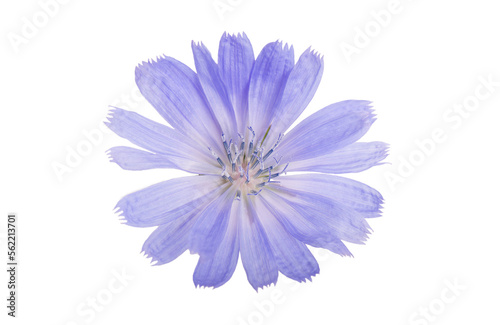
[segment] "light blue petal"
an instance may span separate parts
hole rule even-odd
[[[275,191],[266,190],[260,193],[261,199],[266,208],[277,218],[286,230],[289,233],[298,240],[306,244],[316,247],[326,248],[340,255],[351,255],[347,248],[335,234],[328,230],[324,223],[318,221],[314,216],[314,211],[307,213],[303,213],[304,208],[293,204]]]
[[[108,121],[104,123],[114,132],[118,135],[147,150],[156,153],[160,153],[185,158],[205,164],[217,165],[218,166],[207,148],[202,146],[198,143],[193,141],[188,137],[165,125],[155,122],[136,113],[118,108],[115,108],[109,111]]]
[[[188,249],[190,231],[196,219],[194,215],[197,212],[195,208],[192,213],[189,213],[167,224],[162,225],[155,229],[145,242],[142,249],[146,256],[152,258],[152,263],[157,263],[154,265],[160,265],[168,263],[179,257],[182,253]]]
[[[237,140],[235,114],[225,86],[220,76],[218,67],[207,48],[202,43],[198,44],[192,41],[192,48],[197,74],[206,97],[214,115],[218,121],[224,133]]]
[[[204,206],[220,195],[225,188],[223,186],[223,179],[219,176],[189,176],[169,180],[148,187],[125,196],[117,204],[118,212],[122,217],[127,225],[139,227],[150,227],[168,223],[184,215],[201,206]]]
[[[214,201],[207,205],[205,209],[198,215],[196,224],[193,227],[190,240],[190,252],[193,254],[198,254],[201,256],[213,256],[224,238],[229,222],[231,212],[231,208],[234,200],[236,190],[231,186],[218,196]]]
[[[173,163],[167,157],[160,154],[156,154],[133,148],[121,146],[111,148],[107,151],[110,161],[115,163],[125,170],[142,170],[160,168],[177,168],[177,166]]]
[[[375,119],[368,101],[349,100],[330,105],[309,116],[286,134],[282,142],[278,147],[276,151],[278,156],[283,154],[284,160],[295,161],[309,159],[328,154],[355,142],[365,134],[373,123]]]
[[[387,157],[388,145],[382,142],[370,142],[368,143],[356,142],[329,154],[310,159],[291,162],[286,171],[309,171],[338,174],[345,173],[351,173],[360,172],[381,164],[381,161]]]
[[[229,280],[234,272],[238,261],[239,251],[238,229],[237,225],[238,219],[237,211],[239,202],[235,202],[232,207],[231,215],[229,221],[226,233],[222,241],[213,256],[200,256],[197,266],[193,275],[193,280],[196,286],[211,287],[215,288],[221,286]]]
[[[346,246],[340,239],[336,238],[331,241],[321,246],[315,246],[317,247],[321,247],[329,250],[341,256],[346,256],[353,257],[352,253],[350,252]]]
[[[311,280],[311,277],[319,273],[319,266],[316,260],[307,247],[301,242],[292,237],[285,229],[272,213],[267,209],[262,201],[258,197],[255,201],[255,208],[260,221],[269,241],[270,246],[273,252],[279,271],[284,275],[294,280],[301,282],[307,279]]]
[[[370,232],[368,224],[361,214],[350,208],[336,202],[326,197],[310,192],[296,190],[289,188],[282,184],[279,186],[273,185],[268,185],[270,191],[279,191],[279,196],[292,208],[299,214],[318,228],[323,230],[323,234],[318,234],[320,238],[327,242],[331,241],[331,237],[354,243],[361,244],[367,239],[367,236]],[[292,218],[297,219],[297,217],[289,217],[287,222],[296,222]],[[324,238],[324,233],[330,235]]]
[[[287,44],[283,47],[281,40],[276,42],[267,44],[262,50],[258,56],[254,65],[250,79],[248,104],[249,114],[249,125],[255,130],[257,139],[262,139],[269,126],[275,110],[278,106],[282,96],[286,83],[286,81],[294,65],[294,60],[293,47],[289,48]]]
[[[221,129],[212,112],[207,102],[198,78],[195,72],[182,63],[170,57],[164,57],[156,59],[158,61],[144,62],[136,68],[136,82],[142,94],[171,126],[186,135],[201,143],[204,147],[209,146],[216,147],[222,150],[223,148],[220,142]]]
[[[231,35],[224,33],[220,40],[218,56],[218,64],[220,75],[226,87],[231,102],[235,112],[238,126],[237,130],[243,135],[248,124],[248,92],[250,76],[254,63],[254,55],[251,43],[245,33],[236,35]]]
[[[111,162],[117,163],[120,167],[126,170],[142,170],[160,168],[172,168],[181,170],[192,173],[210,175],[216,175],[220,174],[220,169],[210,164],[204,164],[192,159],[172,155],[160,154],[156,154],[129,147],[121,146],[110,148],[107,152]]]
[[[367,218],[376,217],[380,216],[383,201],[383,197],[378,191],[363,183],[347,178],[338,176],[323,174],[305,174],[301,175],[291,175],[280,177],[280,184],[284,187],[291,189],[309,192],[324,196],[337,203],[353,209]]]
[[[257,292],[259,289],[271,284],[276,284],[278,276],[278,267],[267,237],[263,229],[257,213],[252,202],[256,197],[247,197],[243,199],[244,206],[239,221],[239,226],[240,248],[242,263],[247,275],[248,281]]]
[[[316,53],[308,49],[300,56],[297,63],[293,68],[286,82],[282,98],[278,107],[273,111],[272,126],[268,138],[268,143],[274,144],[279,134],[286,131],[305,109],[313,97],[320,83],[323,72],[323,59]]]

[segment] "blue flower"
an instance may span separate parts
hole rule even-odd
[[[217,64],[204,44],[192,42],[196,72],[177,60],[166,56],[140,64],[136,69],[136,82],[142,94],[171,126],[167,126],[148,119],[136,113],[118,108],[112,110],[107,125],[113,132],[145,150],[122,146],[111,148],[108,152],[111,160],[126,170],[141,170],[157,168],[174,168],[198,175],[173,179],[156,184],[123,197],[117,204],[117,211],[128,225],[138,227],[157,227],[143,245],[143,252],[158,265],[171,262],[187,250],[200,256],[193,277],[196,286],[219,287],[231,278],[240,256],[249,281],[255,290],[277,282],[279,272],[294,280],[302,282],[319,273],[319,265],[306,245],[325,248],[342,256],[352,255],[343,242],[362,244],[371,230],[365,218],[379,217],[383,199],[379,192],[363,183],[331,174],[360,172],[378,164],[387,156],[387,145],[380,142],[357,142],[368,130],[375,119],[369,101],[350,100],[332,104],[316,112],[287,132],[309,103],[319,85],[323,70],[323,58],[308,48],[295,63],[293,47],[278,41],[266,45],[255,59],[251,44],[246,35],[224,35],[220,41]],[[285,172],[315,172],[285,176]]]

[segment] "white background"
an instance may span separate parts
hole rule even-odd
[[[1,2],[0,138],[1,148],[0,229],[2,262],[6,255],[6,216],[9,211],[18,213],[19,307],[17,320],[6,316],[6,271],[0,276],[1,323],[16,324],[417,324],[499,324],[500,287],[498,253],[500,159],[498,154],[500,86],[496,84],[487,92],[479,79],[500,82],[499,12],[493,1],[458,1],[402,0],[393,7],[388,0],[366,1],[308,1],[220,0],[231,8],[219,15],[212,1],[66,1],[46,20],[39,2],[30,0]],[[193,67],[190,40],[203,41],[215,55],[222,32],[246,32],[257,54],[266,43],[280,39],[294,45],[297,58],[309,45],[324,55],[325,72],[317,94],[300,119],[333,102],[351,98],[373,100],[378,119],[363,141],[381,140],[391,145],[390,163],[356,175],[347,175],[380,189],[386,200],[383,218],[369,221],[374,231],[366,246],[348,245],[356,258],[342,258],[326,251],[315,250],[322,272],[307,284],[295,285],[281,276],[276,286],[256,293],[248,283],[240,262],[231,281],[216,290],[195,288],[191,279],[198,257],[187,253],[168,265],[153,267],[138,253],[151,230],[122,226],[112,211],[121,196],[157,182],[182,175],[174,170],[128,172],[109,162],[104,152],[112,146],[127,144],[117,136],[99,131],[110,103],[161,121],[156,112],[135,94],[134,69],[139,62],[165,53]],[[86,141],[85,132],[103,135],[103,139],[91,147],[88,155],[58,179],[52,164],[66,164],[67,154]],[[441,130],[443,141],[424,154],[414,141],[430,141],[435,129]],[[473,104],[478,86],[481,98],[465,118],[451,110],[456,105]],[[107,287],[116,277],[113,272],[124,273],[131,279],[113,284],[121,291],[109,294]],[[394,12],[381,27],[372,15],[390,7]],[[88,301],[97,297],[107,304],[91,315]],[[357,42],[357,51],[346,57],[341,48]],[[38,31],[27,32],[25,25],[37,18]],[[360,32],[367,28],[371,35],[360,44]],[[25,37],[23,43],[12,45],[15,37]],[[458,289],[448,290],[452,282],[457,282]]]

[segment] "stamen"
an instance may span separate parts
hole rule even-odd
[[[240,201],[241,199],[241,191],[239,190],[237,190],[235,200]]]
[[[263,162],[264,161],[273,153],[273,149],[272,149],[270,150],[269,150],[263,158]]]
[[[264,165],[263,152],[264,148],[262,148],[262,150],[260,152],[259,159],[260,165],[260,169],[264,169]]]
[[[229,145],[225,139],[225,136],[223,132],[221,136],[223,143],[223,144],[227,154],[228,160],[230,162],[232,161],[230,147],[232,140],[231,138]]]
[[[254,169],[260,162],[261,168],[262,170],[263,168],[264,163],[263,165],[262,153],[264,149],[263,147],[260,147],[257,153],[257,150],[255,151],[256,155],[253,160],[255,160],[255,157],[259,158],[255,161],[254,162],[251,160],[250,164],[254,163],[253,164],[251,168]]]
[[[250,142],[248,151],[248,155],[249,157],[251,153],[252,153],[254,140],[255,138],[255,131],[251,128],[253,127],[248,127],[248,128],[252,134],[252,140]]]
[[[240,164],[241,164],[241,154],[244,150],[245,144],[245,140],[243,136],[239,133],[238,134],[238,135],[241,141],[240,150],[240,155],[238,156],[237,163]]]
[[[227,172],[225,167],[224,165],[223,170],[221,175],[224,180],[228,180],[232,183],[233,183],[233,179],[232,178]]]
[[[254,161],[257,156],[258,152],[257,148],[253,153],[250,160],[249,165],[251,165]],[[253,165],[252,168],[254,167]]]
[[[250,193],[246,194],[249,195],[258,195],[262,190],[261,188],[258,192],[254,190],[251,190]]]
[[[225,165],[215,152],[213,151],[211,147],[208,147],[208,148],[213,156],[217,159],[217,161],[221,166],[224,170],[225,169]]]
[[[240,159],[241,151],[239,151],[237,146],[236,143],[233,143],[234,149],[234,154],[235,156],[232,162],[232,168],[234,173],[236,169],[236,164],[240,164]]]
[[[254,178],[255,178],[259,177],[262,173],[263,172],[265,171],[263,169],[259,169],[256,173],[255,175],[254,173]]]
[[[283,137],[284,136],[280,133],[276,142],[272,149],[269,150],[263,158],[263,161],[265,161],[274,151],[279,144],[280,142]]]
[[[250,182],[249,171],[249,165],[247,165],[246,173],[245,175],[246,179],[245,183],[248,184]]]
[[[271,165],[268,169],[268,176],[269,174],[268,181],[270,182],[272,177],[271,176],[271,171],[273,167]]]

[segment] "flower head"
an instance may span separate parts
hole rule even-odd
[[[200,257],[193,275],[196,286],[219,287],[230,279],[240,256],[249,281],[256,290],[277,281],[278,272],[297,281],[305,281],[320,272],[318,264],[306,245],[325,248],[342,256],[351,255],[344,242],[363,243],[371,231],[365,219],[379,216],[383,198],[376,190],[362,183],[332,174],[359,172],[376,165],[386,157],[387,145],[380,142],[357,142],[368,130],[375,119],[369,101],[349,100],[329,105],[308,117],[291,130],[287,131],[309,103],[319,85],[323,70],[323,58],[308,48],[295,63],[293,47],[278,41],[266,45],[255,60],[251,44],[246,35],[224,35],[220,41],[217,64],[203,43],[192,43],[196,72],[177,60],[166,56],[140,64],[136,70],[136,82],[142,94],[171,126],[160,124],[133,112],[117,108],[112,110],[107,124],[111,130],[145,150],[128,147],[114,147],[108,151],[111,160],[126,170],[142,170],[156,168],[175,168],[198,175],[164,181],[123,197],[117,204],[118,212],[128,225],[139,227],[157,227],[143,245],[143,252],[158,264],[166,264],[188,250]],[[289,175],[285,172],[317,172]]]

